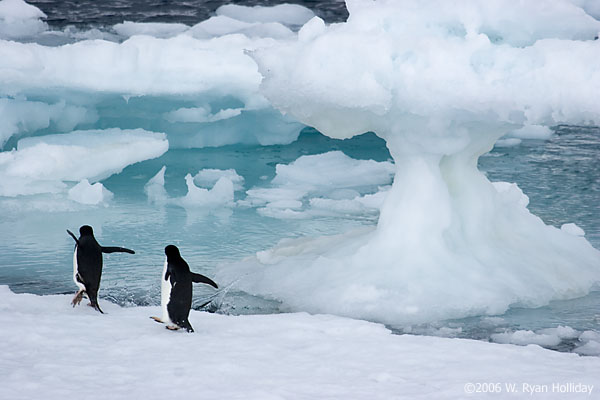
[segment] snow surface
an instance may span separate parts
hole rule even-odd
[[[38,398],[53,400],[76,396],[88,399],[159,399],[169,392],[169,397],[192,397],[206,399],[393,399],[531,398],[531,394],[522,392],[523,384],[549,385],[549,392],[538,395],[545,399],[595,398],[600,387],[600,358],[548,351],[537,346],[520,347],[468,340],[392,334],[382,325],[327,315],[291,314],[233,316],[191,311],[190,319],[196,333],[172,332],[147,317],[160,315],[160,306],[125,308],[100,300],[106,314],[102,315],[83,305],[73,309],[70,304],[71,295],[39,296],[13,293],[4,285],[0,291],[0,391],[2,398],[16,400]],[[593,385],[592,395],[577,393],[552,393],[552,383]],[[502,393],[465,393],[465,384],[501,382]],[[515,383],[519,392],[507,395],[504,383]]]

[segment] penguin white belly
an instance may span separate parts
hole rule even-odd
[[[171,284],[169,279],[165,279],[165,277],[167,270],[168,263],[165,257],[164,269],[161,278],[161,296],[162,318],[162,322],[169,325],[173,325],[173,324],[169,316],[167,306],[169,302],[170,298],[171,290]]]
[[[76,245],[73,257],[73,279],[75,283],[81,291],[85,291],[85,287],[82,283],[77,280],[78,269],[77,256],[77,252],[78,248]]]

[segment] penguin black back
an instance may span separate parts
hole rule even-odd
[[[178,248],[172,244],[165,247],[165,252],[167,259],[167,267],[165,275],[162,279],[170,281],[171,287],[170,296],[167,305],[167,310],[171,321],[179,327],[186,329],[189,333],[194,331],[188,319],[190,310],[192,303],[192,282],[208,284],[218,289],[217,283],[202,275],[191,272],[188,264],[181,256]]]
[[[85,287],[85,291],[90,299],[91,306],[102,313],[97,301],[97,297],[100,285],[103,264],[102,253],[102,249],[100,245],[96,240],[93,234],[93,229],[89,226],[85,225],[80,228],[80,236],[77,243],[77,280],[81,282]]]
[[[79,304],[85,291],[90,301],[90,305],[100,312],[103,313],[98,304],[97,298],[101,279],[103,264],[102,253],[123,252],[134,254],[133,250],[117,247],[102,247],[96,240],[94,236],[92,227],[87,225],[80,226],[80,237],[76,238],[74,234],[67,229],[68,234],[72,236],[76,243],[74,262],[74,278],[75,282],[80,288],[72,302],[73,306]]]

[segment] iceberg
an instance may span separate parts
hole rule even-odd
[[[77,182],[86,179],[94,182],[102,180],[122,171],[126,166],[142,161],[158,157],[168,151],[168,142],[164,134],[145,131],[141,129],[125,130],[114,128],[105,130],[76,131],[69,133],[26,138],[19,140],[17,149],[9,152],[0,152],[0,196],[13,196],[61,192],[65,187],[64,182]]]
[[[346,139],[370,130],[385,140],[395,164],[395,180],[384,201],[376,230],[350,238],[343,235],[323,243],[323,239],[286,243],[269,254],[245,260],[221,272],[224,278],[259,270],[239,284],[248,292],[279,299],[292,310],[330,313],[396,324],[411,324],[472,315],[501,314],[512,306],[538,307],[554,299],[566,299],[585,295],[600,279],[600,253],[583,238],[545,224],[526,209],[528,200],[515,185],[491,183],[477,168],[477,161],[502,135],[528,125],[584,124],[600,122],[600,105],[595,88],[600,87],[600,41],[596,39],[600,22],[569,1],[509,2],[494,0],[483,3],[467,0],[451,4],[444,1],[378,1],[348,0],[349,22],[327,26],[317,16],[301,28],[296,41],[281,42],[251,53],[264,77],[260,89],[276,108],[333,138]],[[277,254],[301,254],[296,257],[281,257]]]

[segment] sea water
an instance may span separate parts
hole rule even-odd
[[[75,231],[83,224],[93,225],[99,243],[108,246],[122,246],[134,249],[137,255],[117,254],[106,255],[100,297],[124,306],[157,305],[160,301],[160,277],[166,244],[176,244],[194,271],[211,276],[221,268],[273,247],[283,239],[319,237],[375,227],[379,214],[372,208],[345,210],[336,207],[316,213],[305,196],[290,218],[265,213],[265,204],[247,202],[249,190],[274,189],[278,165],[289,165],[302,157],[340,151],[354,160],[374,160],[379,163],[391,163],[391,156],[384,141],[371,133],[344,140],[330,139],[312,128],[300,126],[281,134],[289,138],[280,143],[271,143],[257,134],[257,142],[235,143],[198,148],[185,148],[185,126],[171,135],[170,143],[179,142],[160,157],[127,166],[123,171],[100,181],[113,194],[113,198],[96,206],[66,205],[64,198],[50,194],[22,198],[2,197],[0,216],[0,283],[19,293],[25,292],[43,295],[75,292],[72,276],[72,258],[73,242],[65,230]],[[550,225],[558,227],[566,223],[575,223],[585,231],[585,236],[595,248],[600,248],[600,174],[597,169],[600,150],[600,131],[597,127],[555,126],[547,139],[525,139],[511,146],[499,144],[479,159],[479,167],[491,181],[515,182],[529,198],[529,210]],[[409,326],[389,324],[393,331],[474,338],[488,340],[496,333],[524,330],[538,331],[563,325],[579,331],[598,330],[600,309],[600,291],[596,287],[588,296],[572,300],[556,301],[536,309],[515,307],[491,320],[488,315]],[[64,2],[33,3],[48,14],[48,24],[62,29],[72,24],[85,33],[92,28],[102,30],[124,20],[193,24],[208,17],[218,6],[217,2],[201,5],[184,2],[157,5],[111,2],[66,7]],[[185,198],[188,189],[184,177],[206,169],[233,170],[244,179],[234,193],[233,205],[209,209],[185,207],[175,201],[157,204],[150,201],[144,190],[146,184],[165,165],[165,189],[170,200]],[[127,99],[108,96],[97,105],[97,117],[79,124],[77,129],[138,128],[162,131],[155,114],[187,106],[186,99],[175,99],[171,96]],[[284,312],[290,309],[270,296],[251,295],[237,288],[235,280],[220,285],[233,284],[219,311],[236,314]],[[312,197],[340,200],[382,192],[393,182],[384,174],[373,178],[382,182],[376,186],[359,181],[354,187],[340,186],[334,194],[316,191]],[[339,2],[317,2],[313,10],[330,22],[344,21],[346,14]],[[34,93],[27,100],[53,102],[62,95]],[[201,304],[211,289],[195,286],[195,305]],[[568,351],[574,348],[573,339],[549,347]],[[253,123],[265,116],[259,112],[246,122],[248,131],[256,129]],[[3,149],[7,151],[17,146],[17,137],[9,138]],[[225,110],[240,107],[230,98],[219,108]],[[33,137],[55,132],[49,129],[32,130]],[[82,94],[66,93],[65,98]]]

